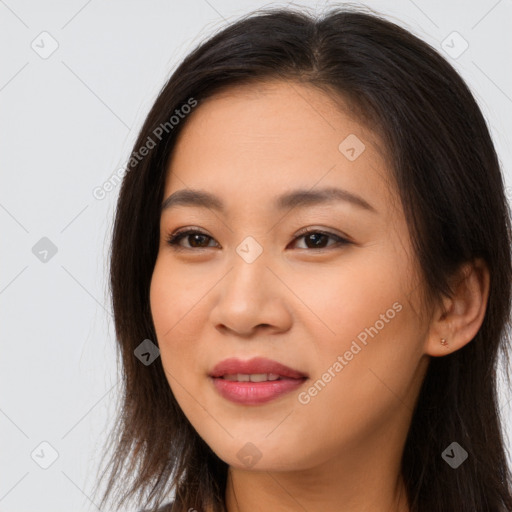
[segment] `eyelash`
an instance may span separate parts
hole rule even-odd
[[[190,229],[183,230],[179,230],[171,234],[166,238],[166,242],[175,250],[204,250],[212,247],[207,247],[191,248],[180,246],[179,243],[182,239],[189,235],[197,234],[205,236],[213,240],[213,237],[211,237],[202,231]],[[336,240],[336,243],[330,246],[313,249],[306,248],[306,250],[314,250],[318,252],[326,250],[335,247],[348,245],[352,243],[347,239],[333,233],[328,232],[313,228],[305,228],[295,237],[294,241],[311,234],[320,234]]]

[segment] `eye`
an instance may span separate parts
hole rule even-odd
[[[209,240],[207,239],[213,240],[213,238],[200,231],[196,230],[188,230],[178,231],[169,235],[167,239],[167,243],[177,250],[186,249],[192,249],[196,248],[203,249],[208,247],[208,245],[201,245]],[[180,245],[180,241],[185,238],[192,243],[188,247]]]
[[[327,248],[334,245],[335,246],[347,245],[351,243],[349,240],[333,233],[328,232],[320,230],[316,228],[306,228],[301,231],[295,239],[296,240],[303,238],[306,242],[306,248],[313,248],[322,249]],[[334,240],[334,243],[329,246],[325,246],[324,242],[329,239]],[[308,242],[311,242],[311,245],[308,245]]]
[[[208,243],[215,240],[213,238],[199,230],[188,229],[175,232],[169,235],[165,241],[176,250],[180,250],[205,249],[209,247],[215,247]],[[294,240],[294,242],[302,238],[306,240],[306,247],[299,247],[302,249],[316,248],[317,249],[324,249],[333,245],[338,246],[347,245],[352,242],[336,234],[313,228],[305,228]],[[188,240],[189,244],[187,247],[180,244],[182,239]],[[330,239],[335,243],[326,246],[323,244]]]

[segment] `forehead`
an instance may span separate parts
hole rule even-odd
[[[389,199],[388,181],[389,175],[381,142],[377,135],[360,123],[351,113],[350,107],[338,96],[334,97],[313,86],[299,83],[276,81],[232,87],[205,100],[191,113],[177,139],[169,164],[164,199],[177,190],[188,187],[212,190],[230,200],[267,197],[294,188],[310,189],[316,187],[337,186],[366,196],[369,202],[378,203]]]

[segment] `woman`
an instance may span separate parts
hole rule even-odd
[[[509,472],[497,402],[497,357],[507,354],[511,280],[510,217],[497,156],[482,113],[461,77],[437,52],[409,32],[371,12],[337,7],[318,20],[303,10],[273,9],[249,14],[201,44],[177,67],[149,113],[131,155],[117,207],[111,254],[111,284],[117,337],[122,357],[125,390],[123,407],[111,441],[114,446],[107,489],[100,506],[112,498],[119,508],[136,495],[140,506],[157,508],[175,492],[173,511],[321,510],[325,511],[511,511],[512,507]]]

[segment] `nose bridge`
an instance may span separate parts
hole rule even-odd
[[[243,239],[235,249],[235,251],[239,258],[243,260],[246,264],[251,265],[255,262],[259,260],[261,265],[261,260],[265,260],[268,250],[268,248],[265,252],[262,242],[257,240],[254,236],[248,235]]]
[[[273,266],[270,256],[270,250],[265,250],[262,244],[253,237],[247,236],[235,248],[229,262],[230,271],[222,282],[217,300],[212,312],[211,321],[216,325],[223,325],[239,333],[248,333],[258,325],[272,326],[281,329],[289,325],[290,317],[288,310],[279,294],[279,285],[273,272],[268,269]]]
[[[267,289],[269,286],[262,286],[269,276],[265,275],[270,273],[267,267],[270,263],[269,258],[269,251],[263,248],[263,244],[258,241],[255,237],[248,235],[236,247],[231,259],[232,267],[232,275],[230,279],[230,284],[242,298],[252,294],[256,295]]]

